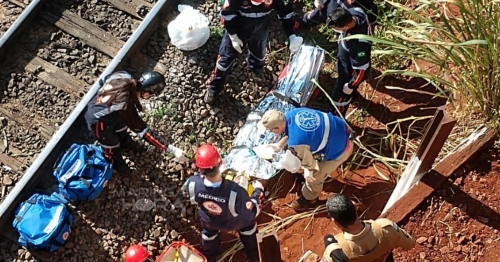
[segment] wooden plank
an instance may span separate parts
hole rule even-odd
[[[84,92],[84,87],[87,86],[87,83],[68,73],[56,66],[46,61],[39,57],[35,57],[25,66],[25,70],[31,73],[41,80],[50,85],[60,88],[75,98],[79,97],[78,93]]]
[[[33,128],[33,123],[29,121],[34,121],[33,119],[29,119],[28,116],[23,115],[15,112],[14,110],[8,109],[4,107],[0,107],[0,115],[2,115],[13,121],[17,124],[26,128]],[[48,140],[51,138],[55,131],[54,127],[40,126],[38,129],[40,133],[41,136]]]
[[[141,6],[144,6],[149,7],[150,10],[152,8],[152,4],[149,3],[141,0],[130,0],[126,3],[122,0],[102,0],[105,2],[115,7],[115,8],[135,17],[142,20],[144,18],[138,14],[137,11]]]
[[[92,23],[80,17],[76,14],[67,10],[52,10],[57,8],[51,8],[50,10],[42,13],[41,15],[43,19],[59,28],[63,31],[83,41],[91,47],[111,57],[114,57],[125,43],[121,40],[115,37],[108,32],[98,27]],[[167,73],[167,67],[141,52],[139,52],[135,58],[138,62],[142,63],[138,66],[143,66],[157,71],[163,74]]]
[[[0,156],[0,162],[2,163],[9,168],[10,168],[15,172],[19,171],[21,167],[24,163],[23,161],[20,161],[16,158],[14,158],[6,154],[1,153]]]
[[[486,127],[471,135],[467,140],[469,142],[464,145],[437,164],[434,169],[424,176],[420,182],[415,185],[385,213],[381,217],[389,219],[399,224],[439,187],[460,167],[466,162],[470,160],[483,150],[492,146],[497,138],[497,133],[492,129]]]

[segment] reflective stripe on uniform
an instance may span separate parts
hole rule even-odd
[[[349,105],[352,99],[351,97],[348,101],[344,102],[335,102],[334,100],[334,104],[339,107],[340,105],[340,107]]]
[[[124,126],[124,127],[114,131],[117,133],[122,132],[126,130],[127,130],[127,126]]]
[[[98,119],[111,113],[115,111],[118,111],[124,108],[125,104],[125,102],[123,102],[116,104],[111,106],[111,107],[101,110],[95,113],[94,112],[94,117]]]
[[[366,64],[359,66],[353,66],[351,67],[355,70],[367,70],[369,67],[369,63],[366,63]]]
[[[240,10],[238,10],[238,12],[241,16],[249,18],[259,18],[264,17],[270,14],[273,10],[272,8],[270,11],[262,13],[245,13]]]
[[[255,217],[257,217],[260,213],[260,208],[258,203],[257,200],[253,199],[250,200],[255,204],[257,212],[256,210],[256,214]]]
[[[251,230],[245,231],[239,231],[239,233],[241,233],[243,235],[251,235],[255,233],[257,229],[257,224],[254,224],[254,226]]]
[[[294,16],[294,12],[290,12],[292,13],[289,13],[283,17],[282,17],[278,15],[278,19],[284,20],[285,19],[289,19],[293,17]]]
[[[111,149],[120,147],[120,144],[119,143],[115,145],[110,146],[106,145],[103,145],[101,142],[100,146],[106,149]]]
[[[195,200],[195,182],[190,182],[188,187],[188,191],[190,196],[190,200],[191,204],[197,204],[197,202]]]
[[[237,192],[233,191],[231,191],[229,199],[228,208],[230,212],[233,216],[233,217],[237,217],[238,215],[235,209],[235,203],[237,195]]]
[[[215,240],[215,239],[218,235],[218,232],[217,234],[213,235],[215,236],[209,237],[204,234],[202,234],[202,239],[206,241],[210,241]]]
[[[222,15],[222,17],[224,20],[225,21],[229,21],[236,17],[236,15],[234,14],[230,14],[232,15]]]
[[[323,114],[324,122],[324,131],[322,140],[320,144],[317,149],[312,153],[315,154],[324,149],[328,141],[330,129],[330,123],[328,115],[325,113],[321,113]]]

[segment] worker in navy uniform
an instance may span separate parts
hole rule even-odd
[[[337,55],[337,63],[336,68],[338,75],[331,97],[338,110],[333,110],[333,114],[345,116],[352,99],[353,95],[362,82],[368,78],[371,65],[371,52],[372,46],[371,42],[364,39],[356,39],[344,40],[345,37],[352,35],[372,35],[372,28],[370,19],[362,8],[350,4],[346,1],[328,0],[321,9],[317,8],[299,20],[300,27],[307,25],[316,25],[325,23],[333,27],[339,39],[339,45]],[[374,15],[372,19],[377,19]]]
[[[291,0],[225,0],[224,4],[220,13],[222,24],[225,30],[220,47],[216,64],[207,83],[208,89],[203,100],[209,104],[214,103],[218,95],[222,90],[227,76],[230,72],[234,61],[238,54],[243,52],[244,47],[248,46],[247,61],[247,65],[253,74],[257,76],[261,73],[264,63],[271,22],[271,14],[273,10],[276,10],[278,17],[282,22],[285,32],[289,39],[289,48],[292,53],[297,51],[302,43],[303,39],[295,35],[294,26],[294,12]]]
[[[122,149],[136,151],[142,151],[145,146],[133,140],[127,130],[129,128],[151,144],[160,149],[173,153],[180,161],[187,161],[182,150],[169,144],[167,141],[152,131],[139,115],[137,111],[144,111],[140,102],[140,98],[146,99],[161,91],[165,85],[165,80],[163,76],[157,72],[152,71],[143,73],[139,80],[134,79],[127,71],[119,71],[105,77],[101,82],[101,88],[95,96],[89,103],[85,113],[85,117],[89,130],[94,133],[97,140],[104,151],[106,157],[113,165],[116,171],[123,174],[130,174],[131,170],[122,158]]]
[[[382,218],[374,220],[366,220],[362,221],[358,218],[355,207],[351,200],[343,194],[335,194],[328,199],[326,205],[327,213],[334,222],[337,227],[344,232],[334,235],[329,235],[325,236],[324,241],[326,249],[323,255],[321,262],[393,262],[392,250],[398,248],[405,250],[409,250],[413,248],[415,244],[413,238],[396,224],[388,219]]]
[[[305,183],[302,188],[302,195],[290,205],[295,209],[296,212],[302,212],[315,206],[318,198],[323,188],[324,181],[331,176],[335,176],[334,172],[343,162],[347,160],[352,153],[354,147],[350,134],[350,129],[343,119],[335,116],[331,113],[325,113],[317,110],[306,108],[297,108],[289,111],[285,114],[276,110],[269,110],[265,112],[258,124],[259,133],[262,134],[267,130],[280,135],[284,135],[288,136],[287,147],[299,161],[295,161],[299,166],[285,168],[289,171],[295,173],[301,168],[305,179]],[[314,154],[323,154],[324,156],[322,161],[315,160]]]
[[[207,144],[198,148],[195,157],[195,164],[199,169],[199,173],[191,177],[186,181],[185,186],[188,192],[192,204],[197,204],[202,228],[201,251],[209,262],[215,262],[218,254],[221,241],[220,231],[238,231],[240,239],[244,246],[248,258],[252,261],[259,261],[258,246],[256,237],[257,229],[256,218],[260,212],[260,204],[263,193],[263,187],[261,183],[257,181],[252,181],[254,190],[251,197],[246,190],[233,181],[224,179],[219,170],[221,163],[220,155],[212,145]]]
[[[316,26],[321,24],[325,24],[328,22],[330,14],[336,9],[340,7],[347,9],[355,7],[361,8],[363,12],[367,14],[370,24],[373,25],[376,23],[378,12],[378,8],[373,0],[315,0],[314,3],[315,8],[312,10],[304,14],[302,17],[296,18],[295,24],[294,26],[295,30],[302,28],[307,28],[312,26]]]

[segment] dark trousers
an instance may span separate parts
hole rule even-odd
[[[350,82],[353,76],[354,72],[350,60],[349,52],[341,46],[343,44],[339,43],[337,59],[336,69],[338,73],[338,77],[334,86],[332,93],[332,99],[335,105],[339,110],[344,118],[351,102],[353,96],[357,91],[358,86],[354,86],[350,87],[354,90],[350,95],[344,93],[343,88],[346,83]],[[362,78],[366,79],[368,75],[366,72]],[[334,110],[333,114],[338,115],[338,111]]]
[[[221,243],[221,239],[220,230],[213,229],[206,225],[203,225],[201,232],[202,237],[201,244],[201,251],[206,258],[208,262],[215,262],[216,258],[219,253],[219,248]],[[257,232],[256,224],[240,229],[238,232],[240,240],[244,246],[245,251],[249,259],[258,259],[258,247],[256,235],[258,231]]]
[[[242,49],[246,46],[248,47],[247,59],[248,67],[251,69],[259,70],[263,68],[269,35],[270,25],[270,18],[265,18],[246,20],[252,23],[242,23],[242,27],[238,35],[244,45]],[[211,74],[210,78],[207,83],[210,92],[217,94],[222,91],[227,77],[231,71],[234,61],[239,54],[233,47],[227,31],[225,31],[219,49],[216,65]]]
[[[124,123],[108,123],[105,121],[97,121],[93,126],[95,136],[97,140],[100,144],[104,151],[105,156],[107,160],[114,164],[120,164],[125,162],[122,157],[121,148],[127,149],[129,147],[133,145],[133,141],[130,135],[127,131],[127,125]]]

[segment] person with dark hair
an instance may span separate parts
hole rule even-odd
[[[215,103],[219,94],[223,89],[226,78],[229,74],[233,66],[234,61],[239,54],[243,52],[245,45],[248,49],[247,57],[247,66],[255,77],[259,77],[265,64],[266,49],[268,45],[271,23],[271,15],[275,9],[278,17],[282,22],[285,33],[289,40],[289,48],[292,53],[297,52],[303,41],[302,37],[296,36],[294,29],[294,18],[293,1],[287,0],[224,0],[220,15],[222,25],[225,29],[219,49],[216,65],[207,81],[207,89],[204,98],[205,103],[210,104]]]
[[[328,198],[326,205],[327,212],[338,228],[342,230],[343,232],[334,236],[332,235],[326,235],[324,241],[326,250],[323,255],[321,262],[377,262],[381,261],[390,262],[394,262],[392,250],[396,248],[401,248],[405,250],[413,249],[415,243],[414,239],[396,224],[388,219],[382,218],[374,220],[367,220],[361,221],[358,217],[355,206],[349,198],[341,194],[334,194]]]
[[[199,170],[197,174],[189,177],[184,186],[187,190],[191,203],[198,206],[198,212],[201,222],[201,253],[206,257],[208,262],[215,262],[218,254],[221,241],[220,231],[238,231],[240,239],[244,246],[248,258],[253,262],[259,261],[259,257],[257,239],[257,229],[256,218],[260,213],[261,203],[264,189],[262,184],[258,181],[252,181],[253,191],[251,195],[242,187],[235,182],[224,178],[220,172],[220,167],[222,163],[221,157],[216,148],[211,145],[207,144],[199,147],[195,155],[195,164]]]
[[[151,71],[143,73],[139,80],[134,79],[127,71],[118,71],[100,80],[101,88],[95,96],[89,103],[84,116],[90,131],[94,133],[97,140],[104,151],[105,157],[112,163],[115,170],[122,174],[130,174],[131,170],[123,159],[121,150],[144,151],[144,146],[131,138],[126,129],[130,129],[151,144],[160,149],[174,154],[177,159],[181,161],[188,161],[182,150],[172,145],[151,130],[140,116],[138,111],[144,111],[140,102],[140,98],[146,99],[160,92],[165,85],[165,80],[163,76],[157,72]]]
[[[338,76],[331,96],[338,111],[334,109],[332,113],[338,116],[345,116],[351,102],[353,95],[362,82],[368,78],[371,65],[371,55],[372,45],[369,40],[360,38],[345,40],[346,37],[352,35],[359,35],[372,36],[372,22],[363,9],[350,4],[344,1],[329,0],[327,6],[320,9],[316,8],[312,13],[307,14],[295,24],[301,26],[306,25],[306,26],[322,24],[330,25],[337,35],[339,40],[336,69]]]

